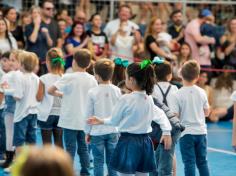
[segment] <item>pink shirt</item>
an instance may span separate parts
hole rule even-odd
[[[196,60],[201,65],[211,65],[210,55],[211,55],[209,47],[207,44],[198,45],[193,36],[197,34],[200,35],[200,24],[198,20],[199,19],[194,19],[186,26],[185,33],[185,42],[186,42],[190,45],[192,52],[192,58]]]

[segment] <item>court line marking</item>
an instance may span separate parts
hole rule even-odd
[[[231,151],[219,149],[210,147],[208,147],[206,148],[210,151],[222,153],[230,155],[236,156],[236,153]]]

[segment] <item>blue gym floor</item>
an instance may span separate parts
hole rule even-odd
[[[230,122],[218,122],[220,123],[212,124],[208,124],[208,157],[209,165],[211,176],[236,176],[236,154],[233,150],[231,146],[232,127],[232,123]],[[184,176],[184,170],[179,149],[179,148],[178,144],[176,149],[177,161],[177,176]],[[75,166],[77,173],[79,173],[79,161],[78,157],[76,157]],[[38,144],[42,144],[39,132],[38,135]],[[91,173],[93,172],[91,168]]]

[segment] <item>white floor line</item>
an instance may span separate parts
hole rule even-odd
[[[231,151],[219,149],[210,147],[208,147],[209,152],[210,151],[222,153],[236,156],[236,153]]]

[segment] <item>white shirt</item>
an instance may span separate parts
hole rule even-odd
[[[112,117],[109,119],[104,119],[104,124],[110,125],[117,126],[120,132],[126,132],[134,134],[146,134],[151,132],[152,131],[151,122],[154,121],[159,124],[162,130],[164,135],[170,135],[171,127],[170,123],[164,112],[156,106],[154,104],[152,97],[147,95],[145,91],[140,92],[134,91],[134,92],[122,96],[115,106],[112,112]]]
[[[38,114],[38,110],[37,107],[38,103],[36,99],[37,91],[38,93],[39,80],[38,76],[33,73],[21,73],[23,74],[18,74],[18,75],[14,77],[14,90],[13,97],[15,97],[19,99],[19,100],[16,101],[16,107],[14,115],[14,123],[18,122],[24,119],[27,115],[32,114]]]
[[[134,43],[134,37],[132,36],[125,36],[117,35],[116,42],[115,40],[115,45],[113,47],[113,53],[114,51],[113,56],[114,58],[119,57],[123,57],[125,59],[129,60],[131,62],[135,61],[133,59],[133,52],[132,48]]]
[[[1,65],[0,67],[0,81],[2,84],[2,79],[3,77],[6,73],[3,71]],[[0,110],[4,108],[4,103],[5,105],[4,97],[0,106]],[[3,90],[0,86],[0,92],[3,92]]]
[[[236,91],[234,91],[230,97],[231,100],[235,102],[236,102]]]
[[[171,87],[168,94],[167,95],[166,99],[167,101],[168,106],[169,104],[171,100],[170,101],[171,94],[175,93],[177,90],[178,92],[178,90],[177,86],[173,85],[168,82],[158,82],[158,83],[154,85],[154,88],[152,96],[156,98],[161,102],[163,102],[163,96],[160,89],[157,85],[158,84],[161,88],[164,93],[165,94],[170,84],[171,86]]]
[[[40,81],[43,83],[44,87],[44,95],[43,100],[39,103],[38,108],[39,111],[38,120],[43,121],[47,121],[48,117],[49,116],[53,105],[54,99],[55,97],[52,96],[48,94],[48,89],[57,81],[62,77],[60,75],[55,74],[49,73],[40,77]]]
[[[11,49],[10,44],[8,40],[9,39],[4,38],[6,39],[0,39],[0,49],[2,53],[4,53],[12,50],[13,49],[17,49],[18,47],[17,48],[17,43],[15,39],[12,35],[13,34],[9,33],[9,37],[12,43],[12,47]]]
[[[63,75],[63,77],[53,85],[57,88],[57,89],[63,93],[63,95],[61,107],[61,112],[58,126],[62,127],[63,128],[75,130],[83,130],[85,129],[86,119],[87,119],[86,114],[86,106],[88,97],[88,93],[89,89],[90,89],[97,86],[97,82],[94,77],[86,72],[73,72],[75,73],[70,73]]]
[[[93,88],[89,90],[88,97],[88,101],[86,111],[86,115],[87,117],[96,116],[102,119],[111,116],[113,107],[121,96],[121,92],[119,88],[116,86],[112,84],[101,84],[97,87]],[[118,132],[117,128],[112,126],[106,125],[98,125],[90,126],[88,125],[85,131],[87,133],[94,136],[109,134],[114,133],[118,133]]]
[[[186,134],[191,134],[196,135],[207,134],[207,130],[206,126],[205,119],[204,109],[209,109],[209,106],[206,93],[203,89],[195,85],[194,86],[184,87],[183,87],[176,92],[176,93],[172,94],[170,103],[169,107],[174,113],[178,113],[179,114],[180,122],[184,127],[185,125],[185,129],[180,136],[184,136]]]
[[[113,20],[107,23],[107,24],[104,29],[104,31],[106,34],[109,40],[110,40],[111,36],[117,32],[120,27],[120,19],[116,19],[114,20]],[[137,29],[135,30],[139,29],[139,26],[133,22],[128,20],[127,23],[127,31],[129,36],[132,31],[132,29]]]

